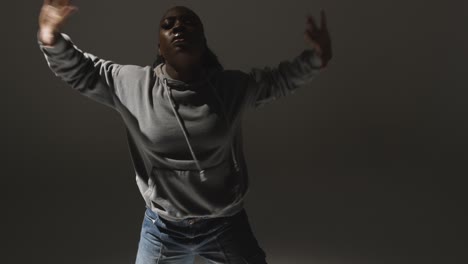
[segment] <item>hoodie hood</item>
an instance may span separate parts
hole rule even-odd
[[[202,73],[203,76],[194,82],[188,83],[178,80],[174,79],[167,74],[166,69],[166,63],[161,63],[154,68],[154,73],[156,77],[163,81],[166,80],[170,88],[179,90],[192,89],[199,87],[199,86],[210,85],[210,81],[214,76],[220,70],[212,68],[205,69]]]

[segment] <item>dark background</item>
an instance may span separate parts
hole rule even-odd
[[[188,5],[203,19],[209,44],[226,68],[248,70],[252,67],[273,66],[282,60],[294,58],[306,47],[303,38],[306,14],[310,13],[318,19],[320,7],[327,12],[335,55],[327,70],[296,93],[246,115],[244,125],[245,145],[252,185],[245,204],[254,230],[271,264],[296,263],[338,264],[353,263],[465,263],[466,237],[464,232],[466,204],[465,178],[468,174],[468,93],[466,80],[468,52],[468,2],[460,0],[444,1],[401,0],[303,1],[240,0],[236,1],[142,1],[82,1],[74,1],[81,11],[71,17],[64,30],[82,50],[122,64],[150,65],[156,54],[157,24],[163,12],[175,4]],[[78,94],[51,73],[36,43],[37,19],[42,0],[32,1],[10,1],[2,3],[2,75],[2,188],[6,194],[2,208],[2,247],[1,263],[99,263],[128,264],[134,261],[145,206],[137,187],[127,146],[123,122],[116,111]]]

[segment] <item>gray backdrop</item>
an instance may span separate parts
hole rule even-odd
[[[247,114],[244,121],[245,149],[251,176],[251,188],[245,204],[255,233],[272,264],[295,263],[339,264],[352,263],[462,263],[466,239],[462,232],[466,207],[464,183],[467,174],[468,149],[468,93],[466,81],[468,2],[460,0],[444,1],[401,0],[385,1],[358,0],[352,1],[275,1],[269,0],[205,1],[119,1],[102,0],[98,1],[74,1],[81,11],[71,17],[64,30],[80,48],[97,56],[124,64],[150,65],[156,54],[157,24],[163,12],[175,4],[187,5],[195,10],[203,20],[209,44],[226,68],[248,70],[252,67],[271,66],[297,55],[306,47],[302,36],[305,26],[305,15],[310,13],[318,19],[320,7],[327,11],[335,58],[325,72],[295,94]],[[2,4],[2,146],[2,188],[6,194],[2,208],[2,245],[1,263],[127,263],[134,261],[145,204],[138,191],[127,146],[123,122],[117,112],[78,94],[51,73],[36,43],[37,19],[42,0],[32,1],[10,1]]]

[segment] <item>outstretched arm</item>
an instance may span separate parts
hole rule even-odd
[[[322,9],[321,14],[321,27],[319,28],[312,16],[307,16],[306,29],[303,36],[310,48],[305,50],[297,57],[290,61],[283,61],[276,67],[272,68],[268,67],[261,69],[252,69],[249,73],[249,82],[246,93],[246,104],[249,106],[258,107],[291,93],[297,88],[309,82],[319,74],[319,72],[326,68],[332,56],[331,43],[326,21],[325,13]]]
[[[69,0],[45,0],[40,12],[39,19],[39,30],[37,35],[40,48],[44,55],[51,70],[64,81],[81,93],[99,102],[110,106],[114,106],[115,84],[121,66],[110,61],[100,59],[93,55],[82,51],[75,46],[67,35],[60,33],[61,28],[66,20],[77,8],[69,4]]]

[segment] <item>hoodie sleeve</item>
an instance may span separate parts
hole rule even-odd
[[[290,61],[281,61],[278,66],[272,68],[268,67],[261,69],[252,69],[248,74],[248,83],[245,98],[246,107],[260,107],[283,96],[294,93],[295,89],[307,83],[317,76],[320,71],[322,63],[321,59],[312,48],[304,51],[297,57]]]
[[[39,47],[43,53],[49,66],[53,73],[79,92],[92,99],[111,107],[115,107],[115,100],[116,88],[114,84],[119,76],[119,71],[122,66],[111,61],[100,59],[93,55],[82,51],[75,46],[68,35],[62,33],[57,36],[56,43],[52,46],[46,46],[38,40]]]

